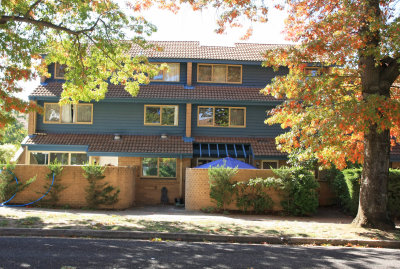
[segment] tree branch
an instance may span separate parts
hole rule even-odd
[[[77,36],[83,33],[90,32],[94,30],[98,23],[101,17],[100,15],[99,17],[93,26],[89,28],[80,30],[74,30],[58,25],[45,21],[40,20],[36,20],[29,18],[17,16],[1,16],[0,19],[0,24],[4,24],[10,21],[14,21],[23,22],[35,25],[49,28],[61,31]]]
[[[25,14],[24,17],[28,17],[29,13],[34,9],[35,9],[37,5],[41,2],[42,2],[42,0],[38,0],[30,6],[28,10]]]

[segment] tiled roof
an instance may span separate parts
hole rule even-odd
[[[221,143],[244,144],[250,144],[252,148],[253,152],[255,156],[279,156],[283,157],[288,155],[287,154],[279,151],[276,149],[275,140],[274,138],[253,138],[231,137],[209,137],[201,136],[199,137],[195,137],[195,142],[202,143]]]
[[[182,137],[178,136],[169,136],[165,139],[163,139],[159,136],[136,136],[122,135],[120,140],[115,140],[113,135],[81,134],[48,134],[44,135],[37,135],[26,140],[24,144],[27,145],[88,145],[88,152],[116,152],[149,153],[157,153],[192,154],[192,143],[183,141]]]
[[[199,42],[191,41],[149,41],[149,43],[163,48],[162,52],[156,49],[157,48],[144,49],[137,45],[132,46],[130,53],[132,56],[143,55],[152,58],[170,58],[193,59],[207,59],[226,60],[259,61],[264,61],[265,59],[262,55],[264,51],[280,48],[290,47],[292,45],[268,44],[240,43],[235,43],[235,46],[231,47],[223,46],[201,46]]]
[[[260,93],[261,88],[249,87],[227,86],[217,86],[197,85],[192,89],[185,89],[183,85],[145,85],[141,86],[138,94],[136,97],[132,97],[129,93],[124,90],[124,86],[109,85],[108,91],[105,98],[126,98],[147,99],[151,98],[181,100],[220,100],[253,101],[277,101],[274,97],[265,95]],[[62,83],[51,82],[46,85],[41,85],[36,88],[31,95],[32,96],[60,97],[62,90]]]

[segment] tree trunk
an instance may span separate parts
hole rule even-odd
[[[389,131],[387,130],[380,133],[376,132],[376,126],[371,126],[369,133],[365,135],[364,142],[365,142],[364,159],[359,200],[358,214],[352,223],[359,227],[368,227],[382,229],[392,229],[395,227],[393,221],[388,218],[387,211],[387,192],[389,168],[390,140]]]

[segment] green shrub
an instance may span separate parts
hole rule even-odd
[[[339,204],[344,211],[350,214],[355,216],[357,213],[359,200],[360,182],[361,175],[362,169],[357,168],[353,169],[346,169],[338,173],[335,177],[332,183],[333,187],[338,198]]]
[[[278,188],[282,190],[283,200],[281,203],[283,208],[288,214],[295,215],[311,215],[316,212],[318,205],[318,196],[317,189],[319,185],[314,176],[313,173],[306,169],[301,167],[294,167],[290,168],[285,167],[272,170],[277,177]]]
[[[112,186],[107,183],[100,183],[101,180],[104,179],[104,172],[106,168],[96,164],[88,164],[81,167],[84,171],[84,174],[83,174],[88,181],[90,185],[85,189],[86,193],[86,201],[89,208],[98,208],[99,205],[110,205],[114,204],[118,201],[118,197],[120,190]]]
[[[360,183],[362,171],[362,169],[345,169],[336,175],[333,181],[333,186],[338,198],[338,202],[342,209],[346,212],[354,216],[357,214],[359,202]],[[389,169],[388,192],[388,201],[387,208],[388,212],[391,217],[395,218],[400,216],[400,170],[396,169]]]
[[[400,216],[400,170],[398,169],[390,169],[389,172],[388,193],[388,201],[387,208],[390,216],[394,218],[399,218]]]
[[[19,148],[20,147],[12,144],[3,144],[5,145],[0,145],[0,164],[4,164],[9,163]]]
[[[275,185],[275,179],[268,178],[268,179],[257,178],[255,179],[251,179],[248,181],[239,182],[234,185],[236,192],[236,204],[243,212],[247,212],[250,209],[257,213],[263,213],[267,211],[272,209],[273,203],[271,198],[266,192],[267,189]]]
[[[63,170],[61,163],[57,161],[57,158],[54,162],[49,164],[48,167],[50,171],[46,176],[46,182],[43,188],[44,188],[44,192],[41,194],[45,194],[51,186],[51,188],[49,192],[46,196],[46,198],[39,201],[39,205],[48,206],[56,206],[56,205],[59,200],[59,196],[62,191],[67,188],[67,187],[61,184],[61,178],[60,176]],[[53,173],[54,175],[54,183],[53,180]]]
[[[238,168],[232,168],[224,166],[220,166],[209,168],[208,170],[210,189],[210,197],[216,202],[217,209],[221,210],[221,209],[225,210],[228,205],[232,202],[235,189],[234,184],[237,182],[231,182],[231,179],[238,173]]]
[[[26,188],[37,179],[34,177],[30,179],[24,183],[23,184],[21,180],[18,181],[18,185],[15,179],[14,168],[15,170],[15,165],[13,164],[7,164],[2,167],[2,172],[0,172],[0,203],[5,202],[9,199],[15,194],[22,191]]]

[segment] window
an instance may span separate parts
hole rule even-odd
[[[145,105],[144,125],[170,126],[177,126],[178,124],[178,106],[164,105]]]
[[[262,169],[277,169],[279,166],[278,161],[262,161]]]
[[[309,77],[316,76],[320,75],[321,71],[321,68],[317,67],[305,67],[304,72],[306,76],[311,76]]]
[[[180,64],[178,63],[167,63],[169,70],[161,70],[158,75],[154,76],[152,79],[152,81],[156,81],[175,82],[179,82],[180,80]],[[161,64],[156,64],[159,65]]]
[[[203,127],[246,127],[246,108],[240,107],[208,107],[198,106],[198,126]]]
[[[89,157],[86,153],[68,152],[29,152],[29,164],[46,165],[53,163],[56,161],[62,164],[63,165],[83,165],[89,162]]]
[[[55,71],[54,78],[57,79],[64,79],[67,66],[68,65],[63,64],[55,63]]]
[[[93,108],[93,104],[68,104],[60,106],[58,103],[44,103],[44,123],[79,124],[92,124]]]
[[[150,177],[171,178],[175,178],[176,176],[176,159],[174,158],[142,158],[142,176],[145,177]]]
[[[198,64],[197,79],[198,82],[222,83],[242,83],[242,65],[226,65],[204,64]]]

